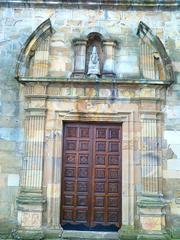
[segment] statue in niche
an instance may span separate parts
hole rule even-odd
[[[88,67],[88,71],[87,75],[90,75],[90,77],[98,77],[96,76],[100,75],[100,66],[99,59],[96,48],[97,47],[93,46],[92,52],[90,56]]]

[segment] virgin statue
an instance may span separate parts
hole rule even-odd
[[[92,52],[90,56],[88,67],[88,71],[87,75],[90,75],[92,77],[95,75],[96,76],[100,75],[100,66],[99,59],[96,48],[97,47],[93,46]]]

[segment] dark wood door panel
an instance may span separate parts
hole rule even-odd
[[[94,133],[93,160],[93,178],[94,186],[92,190],[92,195],[95,200],[92,200],[92,210],[91,225],[103,224],[104,225],[114,224],[119,227],[120,226],[121,212],[120,200],[121,198],[121,174],[120,170],[121,158],[121,141],[122,143],[121,134],[121,126],[116,126],[108,125],[100,126],[98,125],[93,128]],[[113,161],[114,165],[111,165]],[[102,204],[99,203],[102,201]]]
[[[100,226],[104,226],[107,231],[107,226],[113,226],[120,227],[121,223],[121,145],[122,141],[121,132],[121,125],[104,124],[96,123],[66,123],[64,127],[63,163],[62,174],[62,192],[61,215],[61,223],[63,227],[70,223],[70,229],[78,229],[78,226],[84,226],[90,230],[96,230]]]
[[[90,165],[91,153],[89,152],[90,144],[90,133],[88,125],[84,125],[80,127],[78,124],[66,124],[64,130],[63,164],[62,173],[62,208],[61,223],[80,223],[89,224],[88,208],[89,200],[89,195],[88,193],[90,188],[89,183],[89,178],[91,169]]]

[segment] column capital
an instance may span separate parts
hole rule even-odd
[[[86,39],[75,39],[74,38],[73,43],[74,46],[79,45],[86,45],[88,40]]]
[[[112,40],[104,40],[103,43],[104,46],[109,46],[116,47],[117,45],[116,41]]]

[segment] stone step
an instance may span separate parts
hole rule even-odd
[[[65,240],[119,240],[119,237],[117,232],[102,232],[86,231],[64,231],[62,235],[62,239]]]
[[[97,237],[89,238],[84,238],[74,237],[76,238],[71,237],[69,238],[60,238],[56,239],[58,238],[53,239],[51,238],[52,239],[47,238],[43,240],[108,240],[108,238],[102,238],[104,237],[100,238],[95,238]],[[109,238],[109,240],[121,240],[118,238]]]

